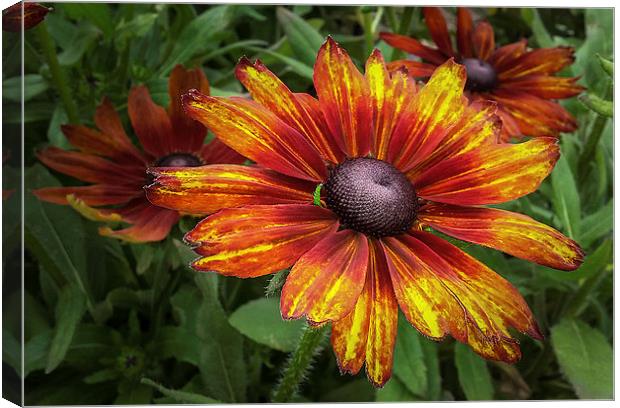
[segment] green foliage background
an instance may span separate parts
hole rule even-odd
[[[76,184],[72,179],[48,170],[35,160],[34,151],[48,145],[71,148],[59,128],[70,119],[56,89],[35,28],[25,33],[25,269],[24,364],[26,404],[85,404],[267,402],[289,352],[293,350],[304,324],[279,319],[277,292],[279,275],[270,283],[268,278],[245,280],[198,273],[186,267],[193,254],[181,242],[181,236],[197,222],[186,217],[165,242],[133,246],[98,236],[96,224],[82,218],[70,208],[39,202],[29,191],[44,186]],[[527,299],[547,339],[541,343],[520,335],[523,359],[513,366],[485,361],[451,339],[437,344],[423,337],[402,321],[399,328],[393,379],[382,389],[374,390],[363,374],[341,377],[329,346],[319,353],[295,401],[373,401],[612,398],[612,309],[613,147],[612,120],[575,99],[561,102],[578,118],[579,130],[561,137],[562,160],[537,192],[502,206],[531,216],[575,238],[588,254],[583,266],[575,272],[556,271],[472,245],[458,244],[512,282]],[[167,76],[175,63],[203,67],[217,96],[244,93],[232,72],[240,56],[258,57],[295,91],[312,91],[312,67],[316,52],[328,33],[341,43],[361,67],[373,47],[379,47],[389,61],[400,55],[378,40],[378,31],[394,31],[429,39],[419,8],[387,7],[270,6],[155,4],[53,3],[54,10],[44,23],[57,49],[60,67],[64,71],[79,122],[91,126],[95,107],[104,95],[110,97],[130,130],[126,111],[127,95],[131,85],[146,83],[157,103],[167,105]],[[612,58],[612,9],[504,9],[473,9],[475,16],[487,18],[494,25],[498,45],[528,37],[530,47],[575,46],[576,62],[562,75],[579,75],[590,99],[610,100],[612,81],[597,57]],[[4,168],[3,189],[17,189],[3,204],[4,286],[3,366],[6,384],[15,384],[22,369],[19,359],[20,327],[19,265],[20,147],[20,34],[3,34],[3,150],[11,153]],[[449,23],[454,31],[454,9],[448,9]],[[7,385],[4,396],[17,398]],[[272,297],[264,298],[267,286]]]

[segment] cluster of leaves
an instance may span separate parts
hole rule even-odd
[[[185,217],[167,240],[154,244],[131,245],[98,236],[96,224],[84,219],[69,208],[40,202],[29,192],[36,187],[75,184],[73,179],[49,172],[35,159],[34,151],[46,145],[71,148],[58,127],[69,120],[67,109],[60,101],[35,28],[25,33],[25,110],[24,191],[25,292],[20,294],[20,84],[20,35],[5,34],[3,46],[3,150],[11,153],[4,169],[3,189],[16,189],[5,202],[3,216],[4,282],[3,364],[10,367],[4,384],[17,384],[18,373],[25,372],[25,404],[195,403],[268,401],[289,352],[293,351],[305,323],[281,321],[277,296],[283,274],[249,281],[193,272],[186,266],[194,255],[179,239],[197,220]],[[537,192],[504,206],[556,227],[579,242],[587,253],[586,263],[576,272],[555,271],[472,245],[458,244],[515,284],[531,306],[547,338],[540,343],[520,335],[524,359],[514,366],[484,361],[466,347],[449,340],[435,344],[400,319],[393,378],[383,389],[374,390],[363,375],[340,376],[333,353],[326,347],[318,354],[296,401],[369,401],[601,398],[611,398],[612,330],[612,121],[573,99],[562,103],[579,119],[579,131],[561,136],[562,160]],[[68,82],[80,123],[91,125],[95,106],[105,94],[112,99],[127,125],[126,98],[131,85],[146,83],[157,103],[167,105],[167,75],[176,63],[203,67],[217,96],[244,93],[234,76],[234,66],[240,56],[259,57],[295,91],[312,93],[312,67],[317,50],[328,33],[345,46],[360,66],[375,45],[391,60],[403,55],[377,40],[379,31],[388,30],[428,39],[418,8],[297,6],[290,7],[227,5],[56,3],[44,24],[57,47],[59,64]],[[612,12],[608,10],[477,9],[473,12],[494,24],[500,45],[526,37],[532,46],[570,45],[577,49],[575,64],[563,74],[580,75],[589,95],[609,99],[612,81],[605,71],[612,48]],[[21,368],[20,334],[23,323],[25,361]],[[25,316],[17,314],[23,297]],[[601,66],[596,54],[608,61]]]

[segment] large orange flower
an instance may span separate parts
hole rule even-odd
[[[192,263],[195,269],[246,278],[274,273],[294,264],[281,293],[281,314],[287,320],[305,316],[313,325],[333,321],[331,340],[342,372],[357,373],[365,361],[368,378],[379,387],[390,379],[399,305],[409,322],[429,338],[440,339],[449,334],[487,358],[513,362],[520,358],[518,343],[509,332],[509,326],[538,339],[542,337],[530,310],[513,285],[455,246],[425,230],[424,226],[542,264],[571,271],[583,261],[579,245],[551,228],[522,215],[478,206],[505,202],[534,191],[551,170],[560,154],[554,138],[539,138],[518,145],[497,143],[499,128],[491,102],[470,104],[463,96],[465,69],[451,60],[437,69],[426,86],[419,90],[404,70],[389,74],[381,53],[375,50],[366,63],[365,75],[360,73],[344,50],[329,37],[319,52],[314,69],[314,84],[319,98],[292,92],[261,63],[241,59],[235,73],[254,99],[209,97],[193,90],[183,98],[187,113],[210,128],[221,141],[258,164],[254,166],[216,165],[191,168],[152,169],[156,181],[146,189],[148,198],[155,204],[185,212],[218,212],[202,221],[184,237],[201,257]],[[319,185],[320,195],[315,206],[312,194]]]
[[[575,83],[578,78],[555,77],[554,74],[574,62],[573,49],[569,47],[561,47],[526,50],[526,40],[503,46],[496,49],[493,28],[487,21],[481,21],[474,27],[470,12],[464,8],[457,8],[457,49],[453,47],[445,20],[439,8],[425,7],[423,11],[427,27],[437,48],[427,47],[417,40],[409,37],[390,33],[381,33],[381,38],[390,45],[421,58],[424,62],[401,60],[388,63],[390,71],[406,65],[410,74],[417,77],[429,77],[435,68],[451,58],[464,65],[467,71],[466,94],[473,100],[492,100],[498,103],[497,114],[503,122],[502,139],[507,141],[510,137],[535,136],[558,136],[560,132],[572,132],[578,127],[576,121],[563,107],[553,100],[572,97],[582,92],[583,88]]]
[[[116,231],[106,227],[100,229],[101,234],[135,242],[157,241],[165,238],[179,218],[179,212],[153,206],[145,197],[143,186],[149,182],[146,171],[149,166],[196,166],[213,163],[242,163],[245,159],[216,139],[204,145],[207,130],[203,125],[187,117],[181,106],[181,94],[195,87],[205,93],[209,93],[209,84],[201,69],[185,70],[181,65],[174,67],[169,82],[170,103],[167,111],[153,102],[146,86],[135,86],[129,94],[128,105],[129,118],[144,151],[135,147],[124,131],[121,120],[108,99],[104,100],[95,112],[95,123],[99,130],[80,125],[64,125],[62,130],[69,142],[80,151],[68,151],[53,147],[48,148],[38,153],[39,159],[52,169],[93,185],[86,186],[45,188],[33,191],[40,199],[57,204],[70,204],[84,215],[92,219],[104,221],[123,221],[133,225]],[[96,209],[89,206],[115,206]]]

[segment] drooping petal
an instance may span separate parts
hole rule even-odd
[[[417,56],[435,65],[441,65],[446,61],[447,57],[440,52],[439,50],[425,46],[419,41],[407,36],[392,33],[382,32],[379,34],[381,39],[391,46]]]
[[[64,205],[68,204],[66,197],[71,194],[83,201],[88,205],[93,206],[120,204],[124,203],[143,194],[142,189],[132,189],[125,186],[120,186],[104,184],[95,184],[93,185],[74,187],[50,187],[33,190],[33,194],[43,201]]]
[[[388,153],[388,160],[400,170],[406,172],[433,151],[446,135],[448,131],[458,120],[467,104],[467,99],[462,95],[466,79],[465,67],[456,63],[451,59],[436,70],[426,85],[418,92],[411,108],[406,110],[400,117],[390,141]]]
[[[390,62],[386,64],[388,71],[393,74],[394,73],[401,70],[404,67],[407,71],[408,75],[414,78],[426,78],[431,76],[436,68],[437,66],[417,61],[407,60],[395,60],[397,61]]]
[[[119,164],[94,155],[73,151],[67,151],[54,147],[49,147],[37,153],[37,158],[47,166],[59,172],[86,182],[107,184],[130,185],[139,190],[146,179],[146,170],[143,163],[127,164]]]
[[[282,290],[280,307],[282,315],[285,319],[295,319],[305,315],[312,324],[319,324],[328,321],[337,321],[344,317],[352,311],[363,289],[366,278],[369,252],[367,239],[365,235],[351,230],[344,230],[325,236],[322,240],[300,258],[293,267]]]
[[[527,41],[524,39],[517,42],[505,45],[496,49],[494,53],[489,57],[488,62],[495,67],[496,72],[500,72],[510,68],[513,63],[522,55],[526,52]]]
[[[472,38],[473,28],[473,20],[471,14],[467,8],[461,7],[457,7],[457,43],[459,52],[462,57],[469,58],[473,57],[473,42]]]
[[[245,278],[265,275],[287,268],[325,237],[333,235],[338,227],[337,218],[330,210],[310,204],[292,204],[288,205],[253,205],[236,208],[227,208],[203,220],[185,236],[185,241],[198,247],[194,248],[202,257],[193,262],[192,266],[199,271],[215,271],[221,274]]]
[[[461,205],[479,205],[500,203],[515,199],[534,191],[551,171],[559,157],[559,149],[556,139],[541,137],[518,144],[499,144],[478,149],[440,162],[423,173],[412,181],[419,196],[432,201]]]
[[[383,249],[379,241],[371,240],[369,243],[370,255],[367,275],[364,290],[360,296],[353,311],[344,318],[332,323],[331,342],[341,371],[356,375],[365,361],[366,371],[369,378],[376,387],[381,387],[390,379],[393,362],[393,352],[397,330],[398,308],[391,283]]]
[[[523,134],[516,119],[512,115],[512,114],[505,109],[500,105],[499,105],[497,109],[497,115],[500,119],[502,124],[501,128],[501,132],[500,141],[504,143],[509,142],[512,137],[515,137],[519,139],[523,138]]]
[[[94,117],[94,122],[97,127],[106,137],[110,139],[108,143],[116,148],[117,153],[121,156],[130,156],[141,160],[146,161],[143,153],[139,151],[126,134],[119,116],[111,102],[107,97],[104,97],[100,105],[97,106]]]
[[[230,148],[217,138],[213,138],[209,143],[203,145],[199,152],[199,154],[205,164],[243,164],[247,159],[234,150]]]
[[[530,93],[504,89],[497,89],[493,91],[492,97],[501,105],[503,111],[510,114],[518,125],[521,133],[525,135],[538,137],[541,136],[558,136],[560,132],[571,132],[577,129],[577,123],[574,117],[569,113],[558,103],[538,97]]]
[[[149,91],[145,86],[141,85],[131,89],[128,99],[128,114],[134,130],[141,144],[146,151],[156,157],[161,157],[174,152],[173,138],[171,136],[173,131],[170,119],[165,109],[155,104],[151,98]]]
[[[116,222],[122,221],[122,216],[114,211],[113,209],[99,209],[89,206],[84,200],[77,198],[74,194],[70,194],[66,196],[67,203],[79,213],[86,218],[93,221]]]
[[[557,47],[555,48],[542,48],[523,53],[509,65],[505,65],[505,69],[498,69],[498,77],[500,81],[510,78],[536,74],[553,74],[574,62],[574,49],[570,47]]]
[[[365,76],[369,86],[371,99],[373,103],[374,117],[374,130],[371,149],[373,156],[381,160],[386,160],[390,140],[395,126],[398,122],[399,117],[410,107],[415,97],[416,91],[415,83],[401,70],[394,72],[390,75],[380,52],[376,48],[367,61],[365,69]]]
[[[493,248],[530,261],[557,269],[566,270],[574,270],[582,263],[584,254],[579,245],[556,230],[531,218],[524,215],[498,209],[466,207],[432,203],[420,209],[417,219],[441,232],[459,239]]]
[[[282,120],[305,136],[325,159],[333,163],[337,163],[343,158],[343,154],[324,124],[318,101],[315,100],[318,109],[312,109],[311,105],[315,104],[307,99],[312,98],[310,95],[298,96],[291,92],[288,87],[258,60],[253,64],[246,58],[242,58],[237,65],[235,73],[240,82],[247,88],[253,99],[274,113]]]
[[[202,124],[190,118],[183,110],[181,97],[191,89],[197,89],[202,93],[208,95],[210,90],[209,83],[202,69],[198,68],[190,70],[185,68],[180,64],[175,66],[170,75],[168,85],[168,89],[170,100],[168,108],[168,112],[173,131],[168,137],[172,139],[171,143],[175,151],[188,153],[198,151],[203,144],[207,131]]]
[[[483,21],[478,23],[475,30],[473,34],[473,44],[475,52],[478,58],[485,61],[489,59],[495,49],[495,45],[494,32],[492,27],[487,21]]]
[[[372,130],[372,108],[368,86],[363,76],[358,70],[345,50],[329,36],[320,49],[315,63],[313,80],[322,112],[331,133],[337,142],[348,157],[358,157],[365,156],[370,150]]]
[[[452,46],[450,35],[449,35],[446,22],[440,8],[434,7],[423,7],[423,12],[426,24],[429,30],[431,37],[441,52],[448,56],[453,56],[454,52]]]
[[[133,243],[150,242],[162,241],[168,235],[172,227],[178,222],[179,216],[177,212],[153,206],[143,197],[135,200],[126,206],[115,210],[123,219],[133,225],[120,230],[113,230],[108,227],[100,227],[98,232],[102,235]]]
[[[119,143],[118,139],[114,138],[109,135],[87,127],[82,125],[61,125],[61,130],[71,144],[82,152],[100,156],[106,156],[122,162],[136,162],[146,164],[148,160],[133,145],[129,146],[123,143]]]
[[[230,208],[245,205],[303,203],[311,204],[313,200],[312,194],[315,184],[287,177],[273,171],[253,166],[231,165],[210,165],[199,167],[167,168],[153,168],[148,170],[155,176],[154,183],[146,187],[147,197],[155,205],[191,214],[209,214],[224,208]]]
[[[448,333],[459,341],[470,345],[475,352],[486,358],[512,363],[518,361],[521,355],[517,340],[512,338],[508,329],[512,327],[537,339],[542,337],[529,308],[516,289],[508,282],[469,255],[440,238],[426,232],[412,232],[411,234],[388,238],[384,240],[390,273],[397,300],[408,321],[424,334],[434,338],[442,338]]]
[[[469,106],[464,111],[456,125],[452,127],[440,144],[431,154],[406,174],[412,180],[425,170],[448,158],[473,150],[483,145],[492,144],[496,144],[499,140],[501,125],[500,119],[495,115],[497,110],[495,102],[485,101],[475,101]]]
[[[319,154],[309,142],[302,135],[279,118],[273,113],[257,103],[243,98],[231,98],[211,97],[192,91],[182,97],[187,114],[204,124],[223,142],[244,156],[263,166],[287,175],[308,180],[323,181],[327,174],[326,167]]]
[[[574,83],[580,78],[576,77],[557,77],[546,75],[529,75],[510,79],[506,79],[499,84],[499,89],[515,90],[513,91],[528,93],[544,99],[561,99],[575,96],[582,92],[585,88]]]

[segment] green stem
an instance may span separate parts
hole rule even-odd
[[[578,164],[579,175],[578,178],[579,183],[584,183],[588,176],[591,169],[590,163],[594,160],[596,149],[607,123],[608,118],[597,114],[597,117],[592,127],[585,144],[583,151],[580,156]],[[607,89],[603,98],[608,99],[611,95],[611,85]]]
[[[299,386],[310,366],[314,355],[318,352],[326,331],[327,325],[317,328],[306,326],[295,351],[291,356],[286,366],[283,371],[282,379],[273,392],[272,402],[279,403],[289,402],[298,390]]]
[[[386,16],[391,30],[395,32],[398,30],[398,24],[395,11],[395,7],[391,6],[386,6],[385,11],[386,9]]]
[[[70,123],[79,123],[79,117],[77,107],[72,97],[71,92],[63,72],[60,66],[56,50],[56,46],[48,31],[46,23],[47,22],[43,21],[36,27],[36,31],[40,46],[47,62],[49,67],[53,82],[64,106],[68,119]]]
[[[373,49],[374,45],[374,34],[372,29],[372,25],[373,19],[369,10],[363,10],[361,6],[358,10],[358,13],[360,16],[361,23],[364,31],[365,49],[365,55],[370,55]]]
[[[396,33],[403,35],[407,34],[411,25],[414,14],[414,7],[404,7],[403,15],[401,20],[400,25]],[[400,50],[394,48],[391,57],[391,61],[397,60],[403,58],[405,54]]]

